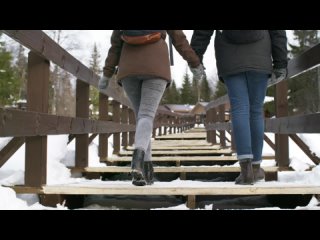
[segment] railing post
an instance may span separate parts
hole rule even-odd
[[[166,126],[168,123],[168,116],[166,115],[164,115],[163,120],[163,122],[165,126],[164,127],[164,131],[163,135],[167,135],[167,126]]]
[[[108,121],[108,106],[109,108],[108,100],[108,96],[105,95],[101,93],[99,93],[99,120],[104,121]],[[109,134],[99,134],[99,142],[98,153],[100,160],[102,160],[107,159],[108,155],[108,140]]]
[[[30,50],[28,57],[28,72],[27,95],[27,110],[30,111],[48,113],[49,84],[50,66],[50,62],[44,58],[41,57],[37,54],[31,51]],[[47,136],[39,136],[35,137],[26,137],[25,154],[25,186],[39,187],[47,183]]]
[[[275,153],[275,157],[279,167],[285,167],[285,168],[289,166],[289,141],[288,134],[275,134],[275,145],[276,149]],[[276,85],[275,101],[276,105],[276,117],[287,117],[288,115],[288,110],[287,91],[288,93],[287,81],[282,81]]]
[[[121,124],[122,123],[126,125],[128,124],[128,107],[124,105],[122,105]],[[128,145],[128,134],[127,132],[123,132],[122,135],[122,147],[123,145],[126,149]]]
[[[132,125],[136,124],[135,123],[135,115],[133,110],[131,109],[129,109],[129,123]],[[129,146],[132,146],[134,144],[135,132],[129,132]]]
[[[114,100],[112,101],[113,109],[113,121],[115,122],[120,123],[120,103]],[[113,139],[114,149],[113,154],[119,154],[120,150],[120,133],[114,133],[113,135]]]
[[[76,90],[76,117],[87,118],[89,118],[89,84],[77,79]],[[87,167],[88,165],[88,151],[89,139],[88,134],[78,134],[77,133],[75,141],[76,139],[75,145],[76,143],[75,156],[75,166],[80,168]]]
[[[225,108],[224,104],[223,104],[219,106],[219,122],[224,123],[225,121]],[[218,131],[220,132],[220,144],[222,147],[226,147],[226,142],[225,131],[223,130]]]
[[[159,117],[157,121],[159,123],[158,134],[160,136],[162,136],[162,129],[163,119],[163,115],[161,114],[159,114]]]

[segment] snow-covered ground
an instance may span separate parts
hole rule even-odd
[[[4,166],[0,168],[0,209],[28,209],[32,210],[47,209],[67,209],[67,207],[59,205],[55,208],[44,207],[40,204],[37,195],[27,194],[16,195],[13,190],[5,186],[17,184],[24,184],[24,160],[25,148],[24,144],[11,158]],[[48,185],[53,185],[57,184],[86,182],[89,181],[82,178],[73,178],[67,166],[74,166],[75,145],[74,141],[67,145],[68,135],[58,135],[56,136],[48,136],[48,166],[47,179]],[[279,172],[279,181],[286,183],[290,182],[299,183],[306,183],[310,184],[320,182],[320,166],[315,167],[315,165],[299,148],[293,141],[289,140],[290,158],[290,166],[296,170],[296,172]],[[316,155],[320,157],[320,150],[317,145],[320,139],[320,134],[301,134],[299,135]],[[98,137],[90,144],[89,151],[89,166],[106,166],[99,162],[98,151]],[[312,198],[308,206],[302,207],[297,207],[297,209],[320,209],[317,205],[319,204],[316,198]],[[274,152],[265,142],[263,151],[263,155],[273,156]],[[185,204],[173,207],[165,208],[157,208],[157,209],[183,210],[188,209]],[[109,145],[108,150],[108,156],[112,156],[113,147],[112,136],[108,140]],[[264,160],[262,166],[275,166],[275,160]],[[0,149],[7,144],[10,138],[0,138]],[[92,204],[88,209],[117,209],[115,208],[106,208]],[[176,180],[170,183],[179,186],[180,180]],[[270,139],[274,139],[273,134],[267,134]],[[305,172],[304,170],[313,167],[312,171]],[[211,209],[212,205],[208,205],[205,209]],[[263,208],[266,209],[278,209],[276,208]],[[129,182],[123,184],[132,184]]]

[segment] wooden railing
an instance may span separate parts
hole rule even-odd
[[[89,86],[98,87],[98,76],[89,69],[44,33],[38,30],[2,30],[8,36],[30,49],[28,56],[27,107],[26,111],[0,108],[0,137],[14,137],[0,152],[0,168],[25,142],[25,186],[39,187],[46,184],[47,162],[47,135],[69,134],[69,142],[75,138],[75,167],[88,167],[88,150],[89,144],[99,134],[99,156],[101,160],[107,158],[108,149],[107,138],[113,133],[114,153],[119,153],[121,146],[133,145],[135,126],[135,119],[131,106],[122,89],[111,86],[106,90],[99,90],[99,120],[89,120]],[[77,78],[76,91],[76,117],[68,117],[48,114],[49,96],[50,61],[54,63]],[[194,116],[158,111],[154,127],[159,129],[159,134],[166,134],[169,127],[169,132],[181,131],[194,125]],[[108,121],[109,96],[112,100],[113,115],[112,121]],[[120,143],[120,133],[123,137]]]
[[[320,43],[302,54],[298,57],[289,61],[288,66],[288,78],[276,84],[275,102],[276,118],[269,119],[265,119],[265,132],[270,132],[275,133],[275,145],[265,134],[265,140],[275,151],[275,158],[280,169],[287,169],[289,166],[289,146],[288,142],[289,137],[293,140],[310,159],[316,164],[320,164],[320,158],[310,151],[309,147],[295,134],[298,133],[320,133],[320,113],[297,116],[288,116],[288,100],[287,93],[288,89],[287,84],[287,80],[320,64]],[[231,131],[231,123],[225,121],[225,113],[230,110],[229,99],[227,95],[225,95],[209,103],[206,107],[206,120],[207,140],[212,143],[216,144],[216,131],[220,131],[220,145],[226,146],[225,131]],[[232,148],[236,149],[232,139]]]

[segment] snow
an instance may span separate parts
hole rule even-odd
[[[0,169],[0,209],[27,209],[31,210],[54,209],[66,210],[68,208],[62,205],[58,205],[53,208],[43,206],[39,202],[38,196],[34,194],[20,194],[16,195],[12,189],[4,186],[8,186],[17,184],[19,185],[24,184],[24,162],[25,146],[23,145]],[[47,179],[48,185],[67,184],[106,184],[99,180],[93,180],[89,181],[83,178],[73,178],[67,166],[74,166],[75,144],[74,140],[67,146],[68,139],[68,135],[57,135],[55,136],[48,136],[48,168]],[[290,166],[297,171],[287,172],[279,172],[278,176],[281,183],[286,184],[292,183],[305,184],[314,184],[320,182],[320,166],[316,166],[300,149],[290,138],[289,143],[290,157]],[[299,134],[299,136],[310,148],[317,156],[320,156],[320,151],[318,144],[320,138],[320,134]],[[98,138],[97,136],[89,146],[89,166],[93,167],[106,166],[99,162],[98,151]],[[204,186],[209,183],[196,181],[183,181],[178,179],[171,182],[156,182],[155,186],[171,186],[178,187],[186,183],[199,187]],[[297,207],[296,209],[303,209],[320,210],[319,202],[314,196],[306,207]],[[184,204],[166,208],[156,208],[153,210],[185,210],[190,209]],[[272,148],[265,143],[263,150],[263,155],[274,156],[274,152]],[[105,209],[114,210],[119,209],[116,207],[104,207],[97,205],[90,205],[85,209]],[[113,139],[111,135],[108,140],[108,156],[112,156],[113,148]],[[0,138],[0,149],[4,147],[12,138]],[[275,166],[275,160],[263,160],[262,166]],[[118,181],[115,183],[131,186],[131,181]],[[274,134],[267,133],[267,136],[274,142]],[[274,210],[280,208],[258,208],[265,210]],[[211,209],[213,205],[207,205],[204,209]],[[310,171],[303,171],[307,169],[313,169]],[[273,183],[268,181],[268,185]],[[107,183],[112,185],[112,182]]]

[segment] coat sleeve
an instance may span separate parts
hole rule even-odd
[[[110,77],[115,73],[116,66],[118,66],[122,48],[123,42],[120,36],[120,32],[119,30],[115,30],[112,32],[111,41],[111,46],[109,49],[108,54],[105,61],[105,65],[103,69],[103,72],[105,76]]]
[[[287,40],[286,31],[284,30],[269,30],[270,38],[271,38],[272,50],[273,67],[278,69],[281,68],[286,68],[288,63],[288,58],[287,56],[288,52],[287,47]]]
[[[214,32],[214,30],[194,30],[194,32],[191,41],[191,46],[194,50],[200,59],[201,63],[203,60],[203,56],[206,51],[209,44],[212,36]]]
[[[168,35],[172,38],[172,44],[173,44],[175,48],[183,58],[185,60],[188,62],[189,66],[194,67],[195,67],[199,66],[200,62],[199,58],[191,47],[185,35],[182,30],[167,30]]]

